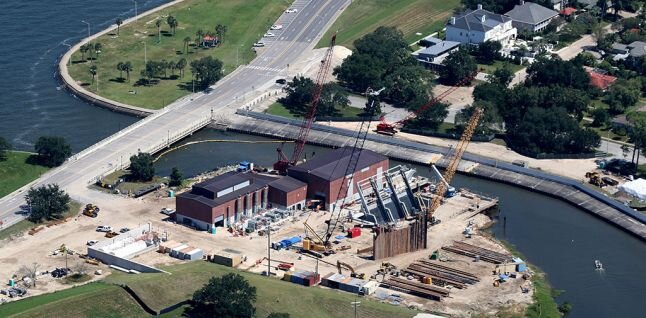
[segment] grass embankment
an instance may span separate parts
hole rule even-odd
[[[46,225],[49,223],[47,222],[40,223],[38,224],[33,222],[26,219],[17,223],[6,228],[3,228],[0,232],[0,241],[13,236],[17,236],[22,234],[27,231],[37,226]],[[68,210],[63,216],[64,218],[71,217],[75,216],[81,212],[81,203],[72,200],[68,205]]]
[[[136,191],[142,188],[150,185],[163,183],[168,181],[169,179],[158,176],[154,176],[153,180],[145,182],[126,181],[118,184],[116,188],[120,193],[125,194],[131,193]],[[118,170],[108,175],[103,178],[103,183],[115,185],[119,179],[127,180],[129,172],[122,170]],[[111,192],[113,191],[107,189],[98,187],[99,189],[104,190]]]
[[[258,317],[265,317],[272,312],[285,312],[290,313],[292,317],[336,317],[343,318],[350,317],[355,313],[350,303],[356,299],[348,293],[313,287],[305,287],[282,281],[202,261],[198,261],[187,264],[172,266],[163,269],[170,271],[173,275],[161,274],[149,274],[131,275],[120,273],[113,274],[106,279],[106,282],[129,285],[147,305],[157,310],[190,298],[195,290],[201,288],[213,275],[221,275],[232,272],[241,273],[257,290],[258,298],[255,305]],[[362,303],[358,313],[360,317],[382,318],[401,317],[411,317],[415,315],[414,311],[361,298]],[[177,309],[173,314],[181,315],[181,310]]]
[[[355,40],[373,31],[380,26],[394,26],[403,32],[405,39],[409,42],[414,42],[422,37],[415,34],[419,32],[425,36],[442,29],[452,14],[453,10],[460,5],[460,0],[400,0],[396,1],[388,0],[354,0],[336,21],[317,45],[317,47],[327,47],[333,33],[338,31],[336,44],[350,48]]]
[[[122,317],[144,317],[148,315],[123,289],[117,286],[100,283],[92,283],[77,287],[39,296],[32,297],[22,300],[2,305],[0,305],[0,317]]]
[[[89,71],[90,65],[96,65],[99,79],[98,93],[107,98],[128,104],[151,109],[159,109],[192,91],[190,66],[186,67],[184,77],[175,79],[163,79],[151,86],[135,86],[141,71],[144,67],[144,44],[146,48],[146,56],[149,61],[156,60],[177,61],[184,58],[189,62],[209,55],[223,61],[226,74],[237,68],[236,62],[243,64],[255,58],[255,54],[251,49],[253,43],[257,41],[288,6],[290,1],[257,0],[251,1],[223,0],[218,1],[206,0],[192,0],[183,2],[147,16],[139,17],[138,21],[121,27],[118,37],[115,31],[97,38],[93,43],[101,43],[102,48],[98,58],[92,62],[83,62],[81,53],[77,51],[72,55],[72,64],[69,68],[70,75],[92,92],[97,93],[96,82],[92,84],[92,77]],[[223,43],[219,47],[206,49],[192,46],[185,52],[184,38],[189,37],[193,44],[198,30],[209,31],[215,34],[215,27],[218,23],[228,27]],[[115,66],[119,63],[129,61],[133,64],[129,82],[120,80],[120,73]],[[174,36],[170,31],[170,27],[166,23],[166,18],[171,13],[179,23]],[[156,19],[161,19],[161,41],[158,42]],[[167,75],[172,78],[170,69]]]
[[[277,102],[269,106],[269,108],[264,112],[270,114],[290,118],[303,118],[302,114],[293,113],[282,104]],[[359,108],[353,107],[348,106],[348,107],[337,109],[338,113],[337,117],[357,117],[361,114],[363,110]]]
[[[7,159],[0,162],[0,176],[2,176],[2,180],[0,183],[0,198],[1,198],[16,190],[34,180],[38,178],[40,175],[49,170],[49,168],[35,164],[35,160],[27,160],[33,155],[32,153],[11,151],[7,153]]]

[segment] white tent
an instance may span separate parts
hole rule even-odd
[[[646,180],[641,178],[640,178],[633,181],[627,182],[619,186],[620,190],[636,198],[642,200],[646,200]]]

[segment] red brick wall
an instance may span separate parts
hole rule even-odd
[[[290,206],[302,201],[306,199],[307,193],[307,186],[304,186],[300,188],[292,191],[287,194],[287,204],[284,206]]]
[[[352,192],[353,194],[357,193],[357,189],[356,182],[373,176],[375,175],[380,167],[382,168],[382,173],[388,169],[388,160],[385,160],[372,165],[368,169],[368,170],[363,172],[359,171],[354,174],[353,179],[353,183]],[[328,191],[329,195],[327,196],[326,205],[335,202],[341,198],[336,198],[339,192],[343,178],[340,178],[330,183]]]
[[[211,224],[215,216],[213,211],[216,209],[212,209],[208,205],[189,199],[178,196],[176,199],[176,208],[178,214],[202,221],[206,223]]]

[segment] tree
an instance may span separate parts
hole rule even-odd
[[[158,43],[162,42],[161,41],[161,24],[162,24],[161,20],[157,19],[155,23],[156,27],[157,25],[158,35]]]
[[[492,74],[487,77],[490,82],[493,83],[499,84],[506,87],[509,86],[515,75],[509,67],[505,64],[506,65],[501,68],[497,68]]]
[[[82,56],[82,60],[85,61],[86,61],[85,56],[85,54],[88,50],[88,46],[86,45],[81,45],[79,49],[80,53],[81,51]]]
[[[123,72],[125,69],[125,63],[121,62],[118,62],[116,66],[116,68],[120,73],[119,79],[123,80]]]
[[[223,27],[225,27],[221,24],[217,24],[215,28],[216,35],[217,35],[220,41],[222,41],[223,37]]]
[[[440,71],[440,80],[447,85],[456,85],[476,72],[477,68],[477,65],[473,57],[472,57],[464,50],[458,50],[449,54],[447,58],[442,63],[442,67]]]
[[[167,23],[171,29],[173,33],[174,36],[175,34],[176,28],[179,24],[179,23],[176,18],[171,15],[170,14],[167,18]]]
[[[123,71],[125,71],[127,76],[127,81],[131,80],[130,79],[130,72],[133,71],[133,67],[130,61],[126,61],[123,66]]]
[[[11,143],[2,137],[0,137],[0,161],[8,159],[7,158],[7,154],[12,148],[12,147]]]
[[[292,112],[298,114],[304,114],[311,101],[315,84],[311,79],[302,76],[298,77],[294,77],[283,89],[287,96],[279,99],[280,104],[281,103]]]
[[[609,106],[610,112],[614,114],[619,114],[624,112],[627,108],[636,104],[640,97],[641,93],[641,82],[637,79],[635,80],[620,80],[616,82],[608,89],[607,94],[604,100]]]
[[[600,108],[595,108],[592,112],[592,116],[594,120],[592,124],[592,126],[596,127],[600,127],[604,125],[606,125],[610,122],[610,118],[609,114],[607,110],[599,107]]]
[[[222,43],[224,43],[226,36],[226,35],[228,31],[228,26],[224,25],[222,27]]]
[[[179,73],[180,77],[183,77],[183,71],[186,66],[187,66],[187,62],[185,58],[181,58],[177,63],[175,67],[175,68],[179,70],[180,74]]]
[[[590,87],[589,83],[590,79],[588,74],[581,65],[576,64],[572,61],[564,61],[557,58],[548,59],[544,58],[539,58],[536,62],[532,63],[527,69],[528,77],[527,75],[526,86],[550,86],[555,85],[584,90],[588,90]]]
[[[89,68],[89,72],[92,76],[92,83],[94,83],[95,78],[97,74],[97,66],[95,65],[91,65]]]
[[[317,109],[316,116],[335,116],[338,114],[338,110],[344,109],[348,106],[350,102],[348,98],[348,92],[343,89],[337,84],[333,82],[324,84]]]
[[[30,265],[22,265],[18,271],[18,273],[24,277],[28,277],[31,281],[33,285],[32,286],[32,287],[36,287],[36,280],[37,282],[40,267],[41,267],[39,263],[34,262]]]
[[[117,18],[115,22],[117,26],[117,36],[119,36],[120,29],[120,25],[124,24],[123,23],[123,20],[121,18]]]
[[[395,107],[402,107],[410,109],[416,108],[428,102],[430,94],[432,76],[427,70],[416,65],[403,66],[396,69],[384,77],[383,82],[385,89],[383,93],[384,95],[383,99],[391,103]]]
[[[200,45],[202,42],[204,34],[204,31],[202,29],[198,29],[195,34],[196,35],[196,39],[195,41],[196,45]]]
[[[96,53],[97,59],[100,53],[102,48],[102,44],[98,42],[94,44],[94,52]]]
[[[568,302],[564,302],[558,306],[558,311],[564,316],[562,317],[567,317],[571,311],[572,309],[572,305]]]
[[[190,66],[191,66],[191,70],[199,84],[200,88],[204,89],[218,81],[223,75],[222,72],[223,63],[221,61],[210,56],[208,56],[200,59],[191,61]]]
[[[65,140],[63,137],[49,136],[40,136],[35,145],[35,150],[38,154],[39,160],[44,166],[52,167],[61,165],[71,154],[71,147]]]
[[[190,317],[220,317],[243,318],[250,318],[254,316],[256,311],[253,305],[256,299],[256,288],[248,283],[243,276],[234,273],[230,273],[219,277],[212,277],[208,283],[194,293],[191,302]]]
[[[455,115],[455,123],[457,132],[462,133],[466,125],[477,107],[483,109],[483,115],[480,120],[477,127],[476,127],[474,135],[488,135],[492,133],[502,131],[502,126],[503,118],[499,115],[497,106],[489,102],[479,101],[470,106],[465,107]]]
[[[86,48],[88,55],[88,59],[93,60],[93,54],[95,53],[94,46],[92,43],[88,43],[87,45],[86,43]]]
[[[130,157],[130,176],[133,180],[142,181],[149,181],[153,179],[155,172],[153,162],[153,157],[148,153],[139,153]]]
[[[184,42],[185,50],[185,54],[189,53],[188,52],[189,45],[191,41],[191,38],[188,36],[186,36],[183,41]]]
[[[180,186],[182,183],[183,178],[181,173],[177,167],[173,167],[170,176],[169,186]]]
[[[423,130],[429,130],[433,131],[438,129],[440,125],[448,115],[448,109],[449,105],[445,103],[439,102],[431,106],[420,112],[419,111],[419,107],[423,106],[423,104],[418,107],[410,110],[417,112],[417,117],[413,120],[409,121],[406,126],[411,128]]]
[[[267,316],[267,318],[290,318],[290,314],[288,313],[278,313],[274,312]]]
[[[364,114],[367,116],[373,116],[380,115],[382,112],[381,108],[379,95],[369,95],[368,94],[366,103],[363,109]]]
[[[489,65],[493,64],[495,60],[499,58],[500,54],[499,52],[502,48],[501,42],[488,40],[486,42],[479,44],[476,50],[476,54],[478,62],[483,64],[487,64]]]
[[[70,197],[65,191],[61,190],[57,184],[49,184],[34,188],[30,188],[25,198],[30,210],[30,213],[28,217],[29,220],[35,223],[39,223],[45,220],[62,219],[64,214],[68,209],[68,205],[70,201]]]

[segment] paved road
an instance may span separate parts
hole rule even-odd
[[[284,13],[276,23],[284,27],[280,30],[272,32],[277,36],[270,40],[263,40],[268,45],[260,50],[258,56],[248,65],[240,68],[213,86],[213,92],[207,95],[201,93],[177,102],[118,133],[103,145],[70,160],[60,167],[49,172],[32,184],[36,186],[45,184],[56,183],[71,194],[72,198],[88,203],[96,193],[87,191],[87,185],[99,176],[112,171],[126,163],[128,158],[139,151],[149,151],[196,125],[208,121],[212,116],[218,116],[233,113],[239,104],[261,94],[263,90],[272,86],[275,79],[281,76],[288,64],[299,59],[311,49],[341,11],[350,2],[346,0],[295,0],[293,6],[298,13]],[[0,200],[0,220],[4,222],[5,227],[19,220],[23,217],[16,213],[24,203],[24,188]]]

